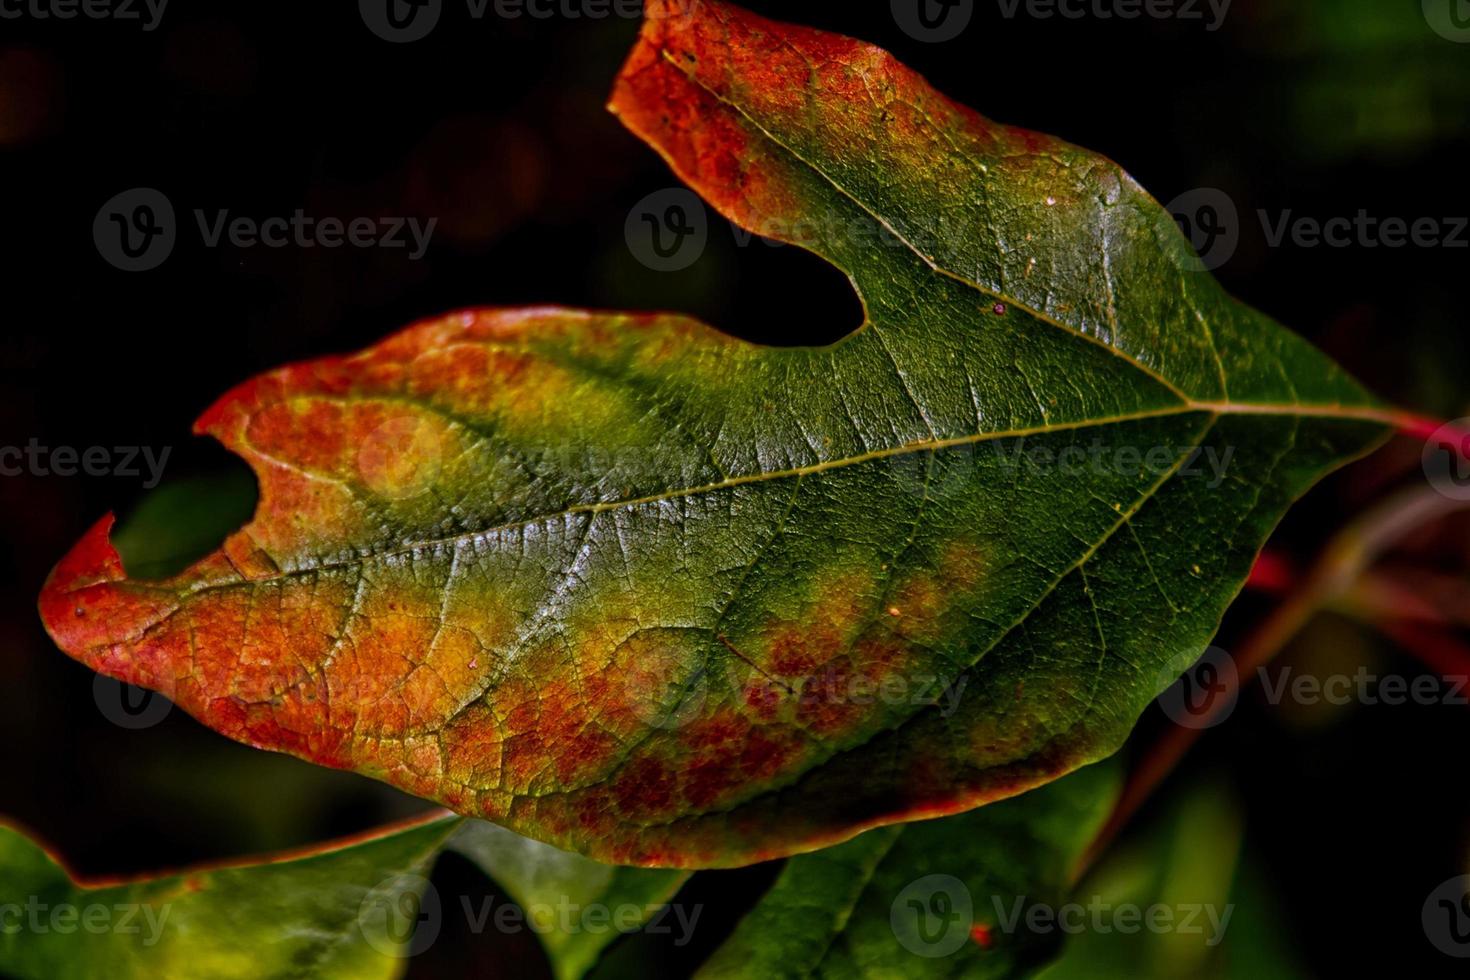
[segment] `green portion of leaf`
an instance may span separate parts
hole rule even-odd
[[[450,847],[470,858],[519,904],[546,951],[558,980],[576,980],[592,968],[606,947],[626,932],[636,931],[672,899],[690,875],[685,872],[610,866],[543,844],[482,821],[468,821],[454,838]]]
[[[1110,812],[1119,784],[1117,766],[1103,763],[1079,771],[1045,787],[968,814],[876,830],[836,847],[790,859],[775,885],[698,974],[702,980],[757,976],[779,978],[859,978],[950,977],[1005,978],[1022,976],[1056,950],[1056,938],[1003,930],[999,908],[1009,915],[1016,903],[1059,903],[1069,888],[1069,873]]]
[[[203,977],[257,979],[315,977],[365,979],[398,976],[407,943],[419,918],[419,903],[437,853],[461,821],[445,817],[378,836],[331,845],[307,855],[105,885],[79,884],[38,845],[14,828],[0,826],[0,973],[25,980]]]

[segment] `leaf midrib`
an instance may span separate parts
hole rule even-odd
[[[1195,414],[1226,415],[1257,415],[1302,418],[1322,418],[1369,422],[1387,426],[1396,424],[1392,413],[1370,407],[1331,405],[1278,405],[1189,402],[1177,406],[1062,423],[983,432],[964,436],[913,441],[860,454],[826,460],[806,466],[739,475],[721,481],[639,497],[578,504],[481,529],[407,543],[394,548],[341,559],[321,561],[261,577],[224,582],[208,582],[178,593],[181,598],[223,589],[282,580],[411,554],[527,527],[555,518],[605,512],[684,498],[736,487],[818,474],[872,461],[1005,439],[1020,438]],[[133,580],[133,584],[176,593],[167,586]]]

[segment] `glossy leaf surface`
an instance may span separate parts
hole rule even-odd
[[[868,314],[862,329],[828,348],[773,349],[749,345],[679,316],[480,310],[423,323],[361,354],[293,365],[245,384],[209,409],[196,426],[246,459],[260,479],[255,519],[191,569],[157,582],[127,578],[102,521],[56,568],[42,598],[42,615],[60,646],[97,670],[163,692],[213,728],[247,743],[358,771],[609,864],[728,866],[810,850],[895,821],[962,811],[1042,784],[1115,750],[1144,708],[1207,643],[1266,536],[1295,497],[1384,434],[1382,408],[1313,347],[1222,293],[1159,205],[1108,160],[1051,138],[995,124],[948,100],[886,54],[860,42],[760,19],[725,4],[655,2],[611,107],[711,204],[743,227],[814,250],[850,275]]]

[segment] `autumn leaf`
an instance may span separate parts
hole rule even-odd
[[[831,347],[776,349],[747,344],[683,317],[544,309],[466,311],[419,324],[362,353],[283,367],[227,393],[195,426],[248,461],[261,485],[257,514],[215,553],[162,581],[128,577],[102,520],[55,569],[41,597],[42,617],[59,646],[99,672],[165,693],[206,724],[240,741],[361,773],[606,863],[692,867],[737,865],[828,846],[880,825],[964,811],[1047,782],[1116,750],[1145,706],[1206,646],[1262,543],[1290,503],[1326,473],[1379,442],[1391,414],[1305,341],[1229,298],[1199,264],[1167,213],[1113,163],[1056,139],[992,123],[947,99],[884,52],[857,41],[765,20],[726,4],[656,2],[616,87],[611,108],[709,202],[741,227],[809,248],[849,275],[867,310],[863,327]]]
[[[18,829],[0,825],[0,974],[26,980],[155,977],[269,978],[302,976],[364,978],[398,976],[411,943],[432,939],[414,936],[428,874],[442,846],[463,821],[453,817],[438,816],[352,840],[335,842],[298,855],[118,882],[92,883],[73,879],[55,859]]]

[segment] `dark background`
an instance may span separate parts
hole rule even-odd
[[[416,319],[467,306],[537,304],[690,311],[737,335],[779,344],[831,340],[857,324],[858,309],[843,277],[794,248],[740,247],[720,222],[701,261],[682,273],[649,272],[624,243],[624,222],[635,203],[673,177],[601,108],[638,25],[627,19],[473,20],[452,0],[429,39],[395,46],[367,31],[353,3],[172,2],[155,32],[131,22],[0,20],[0,445],[172,447],[171,480],[221,467],[220,454],[190,438],[191,420],[231,384],[285,361],[358,348]],[[996,0],[981,0],[967,33],[945,44],[922,44],[897,28],[886,1],[749,3],[753,9],[876,41],[986,116],[1061,136],[1115,158],[1163,202],[1199,186],[1224,189],[1241,209],[1240,250],[1218,273],[1231,290],[1323,346],[1378,392],[1417,411],[1449,418],[1467,413],[1466,249],[1267,247],[1255,210],[1316,216],[1445,217],[1470,214],[1470,49],[1431,32],[1416,0],[1236,0],[1218,32],[1197,21],[1003,18]],[[91,674],[53,648],[33,609],[48,567],[105,511],[137,506],[140,477],[0,477],[0,745],[6,750],[0,811],[34,829],[86,874],[134,872],[318,841],[424,808],[367,780],[236,746],[176,712],[141,732],[117,727],[97,707]],[[1463,765],[1470,708],[1361,706],[1303,719],[1248,694],[1235,719],[1205,738],[1185,767],[1224,778],[1246,813],[1248,850],[1282,909],[1278,924],[1303,971],[1446,975],[1454,965],[1425,942],[1418,907],[1435,884],[1466,870],[1470,801]],[[438,217],[430,252],[415,263],[402,250],[203,247],[192,209],[262,218],[278,215]],[[1288,518],[1277,547],[1303,563],[1347,513],[1418,473],[1418,445],[1400,443],[1328,481]],[[108,198],[139,185],[162,190],[180,215],[180,244],[158,270],[125,274],[103,260],[93,242],[92,220]],[[1422,668],[1366,631],[1331,620],[1304,636],[1305,654],[1414,675]],[[725,918],[765,879],[759,869],[703,884],[706,920]],[[1451,526],[1410,557],[1462,577],[1468,535]],[[492,960],[510,975],[536,975],[535,943],[523,935]],[[1270,601],[1247,596],[1226,621],[1222,646],[1251,625]],[[492,973],[491,956],[457,948],[452,936],[429,956]],[[447,860],[448,889],[474,888],[466,868]]]

